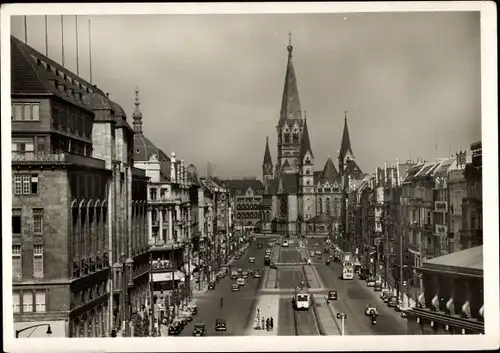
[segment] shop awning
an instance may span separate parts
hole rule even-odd
[[[161,282],[172,281],[172,272],[163,272],[159,273],[153,273],[153,282]],[[184,281],[184,275],[182,272],[178,271],[174,271],[174,280],[179,281]]]

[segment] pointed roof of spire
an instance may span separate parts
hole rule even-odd
[[[140,109],[139,91],[137,87],[136,86],[135,95],[135,109],[133,113],[133,121],[134,129],[135,133],[142,133],[142,113]]]
[[[264,158],[263,163],[263,167],[266,165],[270,165],[272,168],[272,159],[269,147],[268,140],[269,142],[269,137],[266,137],[266,144]]]
[[[338,173],[333,162],[331,158],[331,155],[329,153],[329,157],[326,162],[322,172],[321,173],[318,179],[322,182],[327,181],[331,183],[333,183],[336,179],[338,175]]]
[[[296,77],[292,59],[293,46],[291,42],[291,32],[290,35],[290,41],[287,47],[288,53],[288,58],[282,102],[279,121],[278,125],[280,126],[288,119],[301,119],[301,109],[299,97]]]
[[[345,118],[343,134],[342,138],[341,147],[339,154],[339,159],[343,160],[344,156],[349,152],[353,154],[351,147],[351,145],[348,128],[347,119],[347,110],[345,113]]]
[[[314,157],[310,144],[310,140],[307,125],[307,119],[304,119],[304,123],[302,135],[302,141],[300,154],[302,158],[308,151],[310,152],[312,157],[314,158]]]

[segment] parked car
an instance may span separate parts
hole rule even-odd
[[[248,278],[249,275],[249,271],[245,270],[242,272],[242,273],[243,278]]]
[[[388,298],[391,296],[391,292],[390,292],[387,290],[383,290],[380,294],[380,298],[385,302],[387,302]]]
[[[183,327],[181,323],[179,321],[175,321],[169,326],[168,331],[168,335],[179,335],[181,332]]]
[[[214,290],[215,288],[215,281],[214,283],[213,281],[209,283],[208,288],[210,290]]]
[[[235,291],[239,291],[240,289],[240,287],[238,283],[233,283],[232,285],[232,289],[230,289],[234,292]]]
[[[243,277],[239,277],[237,280],[237,284],[240,286],[244,286],[245,282],[244,278]]]
[[[376,281],[374,285],[374,291],[382,291],[382,282],[378,281]]]
[[[387,301],[387,305],[394,308],[398,306],[399,302],[399,298],[396,296],[393,295],[389,297]]]
[[[375,280],[373,279],[367,279],[366,282],[367,287],[374,287],[375,285]]]
[[[192,321],[193,320],[193,316],[190,310],[179,310],[178,313],[178,317],[183,318],[184,318],[188,321]]]
[[[226,322],[224,319],[216,319],[215,326],[215,331],[227,331],[227,327]]]
[[[255,278],[261,278],[261,275],[259,271],[254,271],[253,276]]]
[[[255,263],[255,257],[249,257],[249,263]]]
[[[205,324],[203,323],[197,323],[194,325],[193,332],[193,336],[205,336],[206,334]]]

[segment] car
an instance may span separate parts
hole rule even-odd
[[[253,276],[253,278],[261,278],[261,275],[259,271],[254,271]]]
[[[178,321],[174,321],[168,328],[168,335],[178,335],[181,333],[182,329],[183,328],[181,323]]]
[[[388,298],[387,303],[388,307],[391,307],[396,308],[399,304],[399,298],[396,296],[392,295]]]
[[[249,259],[249,263],[255,263],[255,257],[250,257]]]
[[[367,287],[374,287],[375,285],[375,280],[373,279],[370,279],[366,280],[366,283]]]
[[[242,272],[242,273],[243,278],[248,278],[249,275],[249,271],[245,270]]]
[[[206,334],[205,324],[203,323],[197,323],[194,325],[193,332],[193,336],[205,336]]]
[[[374,315],[378,315],[378,311],[375,305],[371,304],[368,304],[365,308],[365,315],[369,316]]]
[[[214,290],[215,288],[215,282],[210,282],[208,286],[209,291],[210,290]]]
[[[388,290],[383,290],[380,294],[380,298],[385,302],[387,302],[387,301],[391,294]]]
[[[215,331],[227,331],[227,327],[226,322],[224,319],[216,319],[215,326]]]
[[[380,281],[376,281],[373,287],[374,287],[374,291],[382,291],[382,282]]]
[[[328,294],[328,300],[337,300],[337,291],[329,291]]]
[[[310,255],[309,253],[310,257],[314,257],[315,255],[315,251],[310,251]]]
[[[314,253],[317,255],[322,255],[321,251],[318,250]]]
[[[238,283],[233,283],[232,286],[231,290],[234,291],[239,291],[240,289],[240,287]]]
[[[244,278],[243,277],[239,277],[237,280],[237,284],[240,286],[244,286],[245,282]]]
[[[322,258],[322,255],[320,254],[321,255],[316,255],[316,259],[319,260],[323,259]]]
[[[188,321],[188,322],[193,320],[193,316],[190,310],[179,310],[178,313],[178,317],[182,318]]]

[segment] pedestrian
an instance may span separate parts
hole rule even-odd
[[[266,320],[266,330],[268,331],[270,327],[270,321],[268,317]]]
[[[270,321],[271,331],[274,327],[273,322],[273,316],[272,318],[271,316]]]

